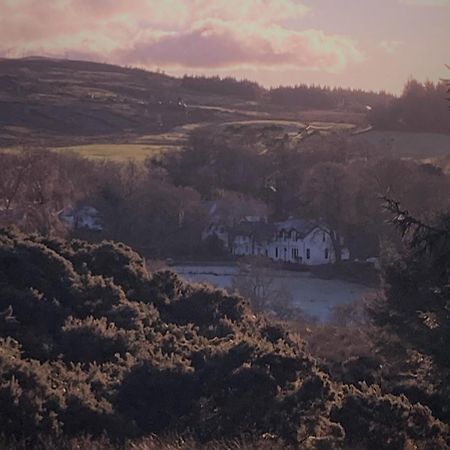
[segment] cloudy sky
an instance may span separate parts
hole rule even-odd
[[[450,64],[450,0],[0,0],[0,56],[15,57],[34,55],[42,55],[94,60],[165,70],[168,74],[210,74],[231,75],[255,80],[267,86],[283,84],[310,83],[346,86],[400,92],[405,81],[411,76],[421,80],[437,80],[448,75],[444,63]]]

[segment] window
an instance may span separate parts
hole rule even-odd
[[[325,259],[328,259],[329,257],[329,250],[327,247],[325,250]]]
[[[278,247],[276,247],[275,250],[275,258],[278,259],[279,254]]]
[[[310,257],[310,253],[311,253],[309,248],[307,248],[306,251],[306,257],[309,261]]]

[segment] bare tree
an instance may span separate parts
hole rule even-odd
[[[232,280],[232,288],[244,297],[249,299],[254,310],[258,312],[273,313],[281,319],[292,318],[292,296],[290,292],[277,284],[274,277],[274,272],[266,260],[255,258],[248,258],[239,264],[237,273]]]
[[[311,216],[315,218],[321,218],[327,226],[322,229],[328,233],[332,242],[335,257],[337,264],[342,260],[342,242],[345,230],[345,226],[351,219],[354,213],[351,193],[352,191],[352,180],[351,175],[345,166],[342,164],[331,162],[326,162],[315,165],[307,174],[303,182],[303,193],[305,200],[306,208]]]
[[[3,152],[0,158],[0,208],[2,225],[17,225],[27,231],[38,231],[44,234],[50,234],[56,232],[63,232],[64,228],[58,218],[58,211],[66,207],[72,206],[88,192],[92,183],[87,181],[86,177],[92,175],[94,171],[87,161],[68,155],[60,155],[42,148],[24,147],[17,151],[9,153]]]

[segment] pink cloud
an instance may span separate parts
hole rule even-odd
[[[114,56],[119,60],[134,64],[154,64],[177,67],[198,68],[218,68],[242,66],[283,67],[296,67],[300,69],[323,69],[331,72],[338,71],[351,63],[362,61],[364,57],[350,38],[334,35],[328,35],[318,30],[292,31],[276,26],[266,27],[239,22],[226,22],[209,20],[198,24],[190,31],[178,33],[171,33],[161,36],[139,37],[131,47],[118,50]]]
[[[92,55],[90,59],[101,59],[119,63],[180,68],[286,67],[337,72],[352,63],[362,61],[363,57],[355,42],[348,37],[329,34],[319,30],[293,30],[286,27],[285,21],[302,18],[310,10],[298,0],[130,0],[126,1],[106,0],[0,0],[1,9],[5,12],[0,18],[0,52],[15,56],[24,54],[73,55]]]

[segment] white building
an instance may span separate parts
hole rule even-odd
[[[289,220],[275,223],[253,222],[242,223],[229,232],[231,237],[231,252],[237,256],[265,256],[275,261],[279,261],[309,265],[317,265],[334,263],[336,259],[329,228],[317,222],[299,219],[289,219]],[[348,251],[344,248],[341,255],[342,259],[349,259]]]

